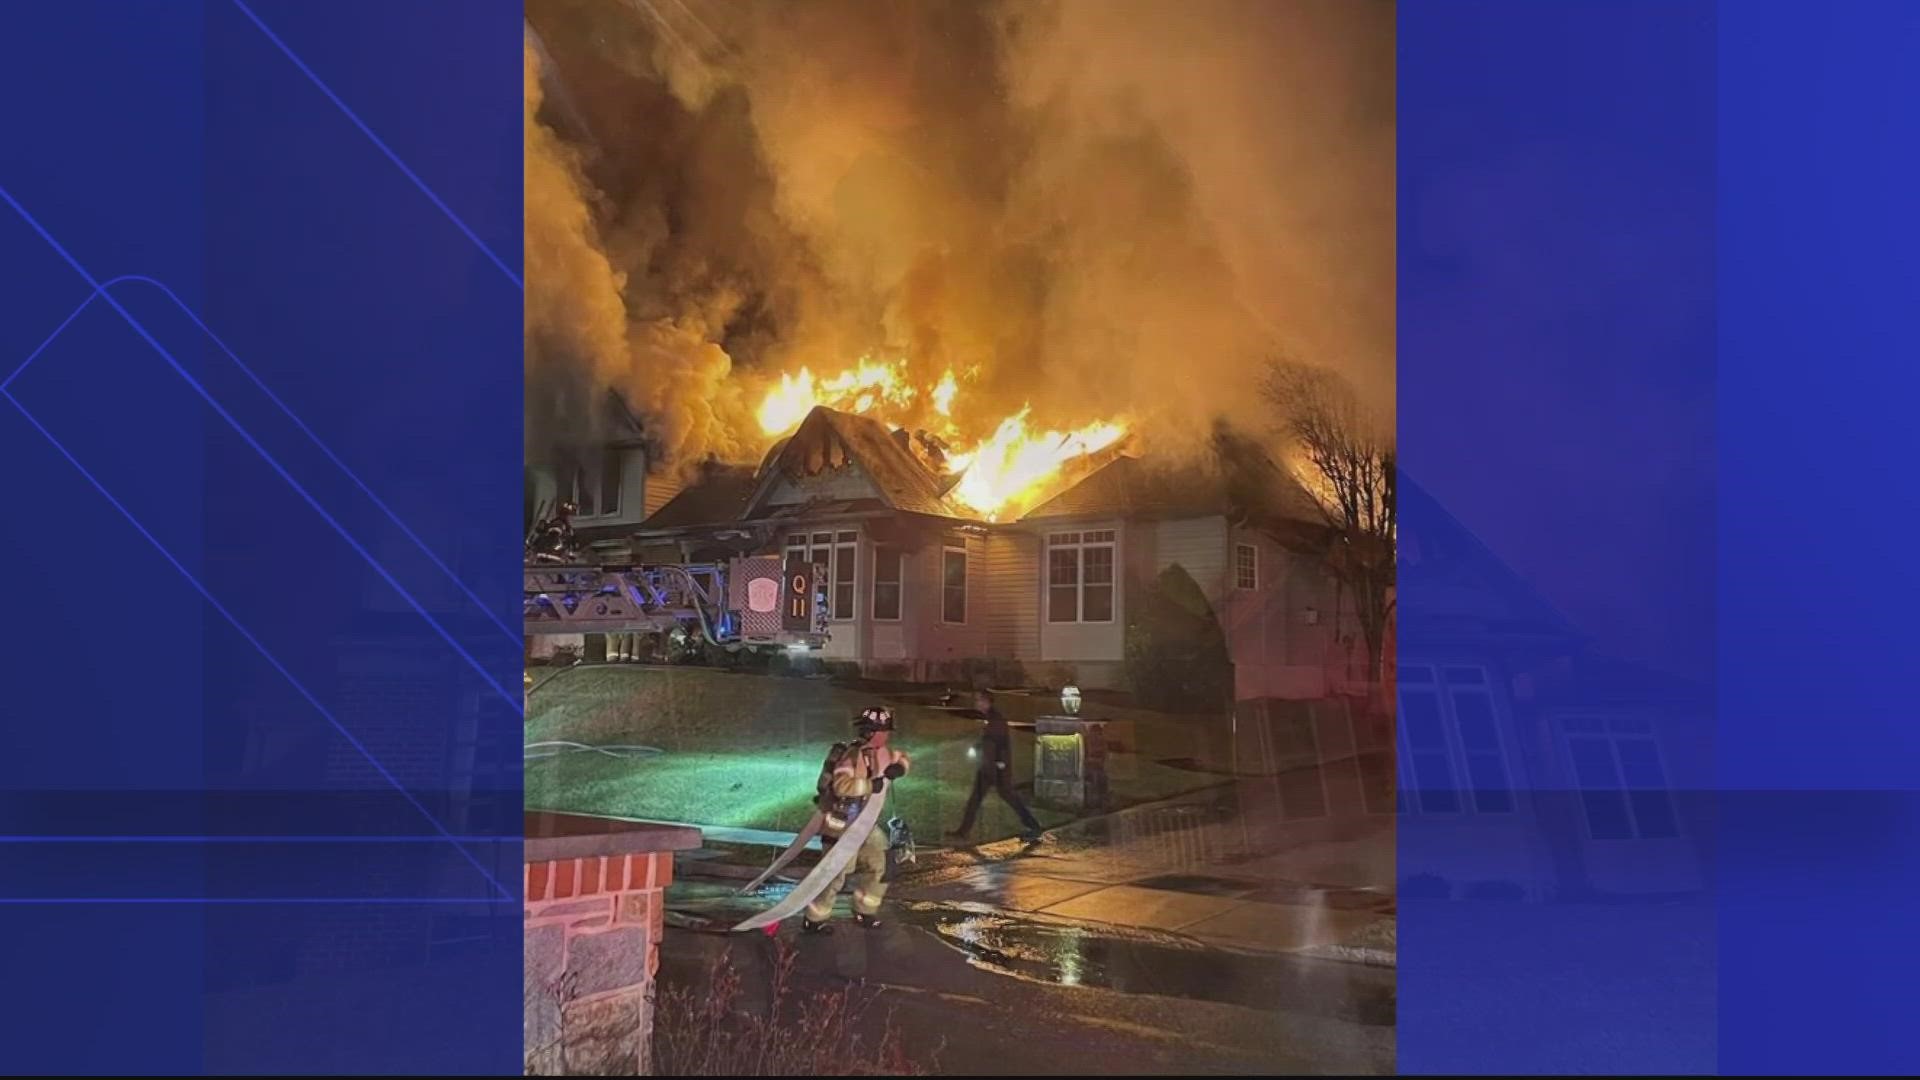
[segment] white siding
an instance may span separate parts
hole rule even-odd
[[[1156,542],[1151,572],[1155,578],[1170,565],[1178,564],[1194,579],[1210,604],[1214,605],[1217,614],[1226,591],[1229,550],[1225,518],[1215,517],[1158,522],[1157,526],[1147,525],[1136,526],[1135,531],[1153,530]]]
[[[669,472],[661,474],[645,476],[643,482],[642,504],[646,515],[650,516],[683,490],[686,482],[676,473]]]
[[[989,656],[991,595],[987,584],[989,573],[986,539],[977,533],[954,533],[942,540],[930,543],[908,556],[908,614],[917,644],[915,658],[936,663]],[[944,552],[950,547],[959,547],[968,553],[965,623],[948,623],[943,620],[943,586],[942,571]]]
[[[1340,627],[1353,628],[1351,597],[1344,598],[1345,619],[1333,610],[1337,589],[1317,560],[1285,549],[1260,532],[1236,529],[1231,534],[1231,545],[1252,544],[1256,553],[1257,589],[1239,589],[1233,575],[1231,546],[1224,582],[1226,601],[1218,608],[1236,669],[1237,697],[1243,700],[1263,698],[1318,698],[1329,692],[1327,677],[1329,665],[1339,668],[1344,656],[1335,640]]]
[[[1040,541],[1032,535],[1002,532],[989,536],[985,542],[980,591],[985,602],[984,644],[989,656],[1025,660],[1040,658]]]

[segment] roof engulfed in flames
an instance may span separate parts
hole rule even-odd
[[[1004,418],[985,436],[963,431],[953,421],[953,405],[962,388],[954,371],[948,371],[923,394],[939,421],[933,434],[949,449],[943,461],[947,474],[956,478],[948,497],[989,521],[1032,505],[1069,466],[1086,456],[1116,445],[1128,432],[1124,419],[1099,420],[1069,431],[1035,430],[1030,424],[1030,407]],[[756,414],[763,433],[770,438],[789,434],[817,405],[887,421],[906,418],[924,392],[912,383],[905,363],[865,359],[839,374],[822,379],[806,368],[784,376],[766,392]]]

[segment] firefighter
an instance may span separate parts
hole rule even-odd
[[[1019,818],[1025,830],[1024,837],[1029,843],[1037,843],[1046,837],[1041,827],[1014,787],[1011,731],[1004,716],[995,706],[991,692],[983,689],[974,694],[974,714],[986,722],[978,750],[978,767],[973,787],[958,828],[948,834],[950,839],[965,842],[969,837],[987,791],[992,787]]]
[[[537,524],[527,546],[527,561],[554,564],[571,562],[578,558],[578,547],[570,521],[577,508],[570,502],[561,501],[554,509],[553,516]]]
[[[882,705],[866,709],[854,722],[858,738],[852,745],[837,749],[823,769],[820,795],[826,811],[823,832],[836,841],[856,819],[866,801],[906,774],[911,765],[907,754],[889,748],[889,738],[894,729],[894,714]],[[890,840],[888,830],[877,826],[869,833],[851,865],[821,891],[806,908],[802,920],[802,932],[812,934],[830,933],[829,919],[838,894],[850,876],[853,881],[853,919],[863,929],[876,929],[882,924],[878,915],[886,890],[885,878]]]

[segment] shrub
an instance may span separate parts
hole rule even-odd
[[[1140,591],[1138,603],[1130,604],[1125,640],[1127,676],[1136,700],[1144,707],[1161,711],[1203,712],[1230,707],[1233,694],[1233,670],[1224,635],[1208,601],[1193,578],[1179,564],[1171,564],[1151,584]]]
[[[883,1020],[877,1042],[871,1042],[858,1030],[878,994],[857,986],[803,993],[792,985],[796,951],[790,944],[779,941],[771,978],[771,1006],[764,1014],[743,1012],[738,1006],[742,982],[730,959],[723,955],[712,967],[705,987],[671,987],[658,993],[654,1019],[652,1069],[657,1076],[870,1076],[929,1075],[937,1065],[938,1047],[919,1062],[909,1056],[890,1015]]]

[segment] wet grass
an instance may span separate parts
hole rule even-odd
[[[591,753],[571,753],[526,764],[526,795],[528,807],[710,825],[795,831],[806,822],[817,771],[830,744],[850,738],[852,717],[886,695],[839,688],[823,681],[717,672],[694,668],[622,667],[583,668],[557,677],[531,697],[526,741],[565,740],[590,745],[641,745],[660,749],[662,754],[619,758]],[[894,744],[912,755],[913,772],[895,788],[892,803],[925,843],[957,824],[974,779],[977,721],[894,699],[898,728]],[[1112,795],[1119,805],[1156,800],[1204,787],[1215,779],[1122,753],[1113,764]],[[1011,836],[1020,828],[1014,813],[990,794],[974,834],[979,841]],[[1015,773],[1024,781],[1031,779],[1034,741],[1030,732],[1014,732]],[[1071,820],[1071,813],[1034,804],[1034,812],[1049,827]]]

